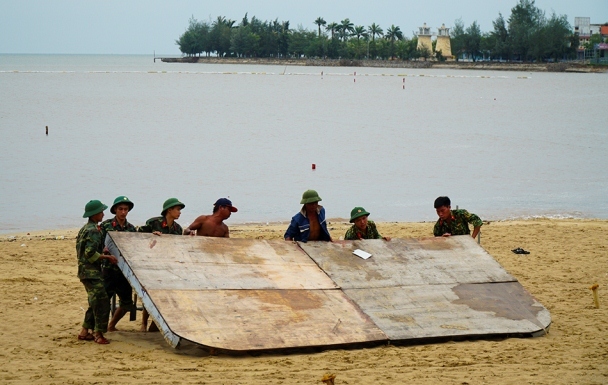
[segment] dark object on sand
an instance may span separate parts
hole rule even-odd
[[[513,253],[518,254],[530,254],[530,252],[525,250],[521,248],[518,248],[511,250]]]

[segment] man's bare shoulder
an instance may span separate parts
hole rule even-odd
[[[205,221],[210,217],[212,216],[210,215],[201,215],[197,217],[194,221],[195,222],[201,222]]]
[[[202,224],[206,221],[209,216],[210,215],[200,215],[194,220],[188,228],[192,230],[196,230],[201,227]]]

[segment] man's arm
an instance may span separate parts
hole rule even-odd
[[[473,238],[476,238],[480,231],[480,227],[482,226],[475,226],[472,235]]]
[[[94,230],[90,230],[86,236],[85,245],[85,252],[84,250],[85,257],[89,263],[93,263],[98,260],[106,259],[112,264],[117,264],[117,258],[112,255],[99,253],[100,247],[103,249],[103,241],[101,237],[102,232],[96,229]]]
[[[140,226],[137,230],[138,232],[151,233],[158,236],[162,235],[162,231],[158,229],[160,228],[160,223],[156,218],[152,218],[148,220],[147,220],[145,225],[144,226]]]
[[[185,228],[183,234],[186,235],[195,235],[195,231],[199,230],[202,226],[203,220],[206,216],[204,215],[200,215],[202,216],[197,217],[189,226]]]
[[[292,241],[298,232],[299,230],[298,226],[296,222],[295,218],[292,218],[291,222],[284,235],[284,239],[287,241]]]
[[[345,231],[344,240],[356,240],[358,239],[356,235],[356,230],[354,229],[354,225]]]
[[[102,254],[98,251],[103,249],[103,246],[101,238],[101,233],[98,229],[87,228],[86,232],[84,235],[84,258],[87,262],[91,264],[95,262],[99,259],[103,259]]]
[[[439,221],[437,221],[434,226],[433,233],[435,237],[439,237],[444,235],[442,230],[439,224]]]
[[[469,211],[464,210],[464,215],[468,223],[470,223],[474,228],[472,235],[473,238],[477,238],[476,237],[480,231],[481,226],[483,225],[483,221],[475,214],[467,212]]]

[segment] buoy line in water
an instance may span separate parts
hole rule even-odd
[[[271,76],[275,75],[284,76],[337,76],[382,77],[408,77],[447,78],[468,78],[491,79],[509,79],[509,76],[463,75],[440,75],[418,74],[374,74],[366,73],[362,74],[346,73],[314,73],[288,72],[284,73],[266,72],[245,72],[217,71],[207,71],[203,72],[197,71],[122,71],[53,71],[31,70],[24,71],[14,70],[3,70],[0,74],[9,73],[32,74],[74,74],[78,73],[95,74],[174,74],[197,75],[266,75]],[[530,79],[532,76],[517,76],[517,79]]]

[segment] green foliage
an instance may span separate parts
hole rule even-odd
[[[232,34],[232,29],[234,24],[233,20],[226,19],[225,17],[219,16],[213,24],[210,33],[211,46],[212,50],[216,52],[219,57],[223,57],[230,53],[231,40]]]
[[[259,49],[259,45],[260,37],[256,34],[251,31],[250,24],[240,25],[231,35],[231,40],[230,51],[234,53],[238,57],[250,57],[255,56]]]
[[[425,46],[420,47],[422,48],[417,48],[416,56],[419,58],[423,58],[424,60],[425,61],[430,58],[432,57],[432,52]]]
[[[594,34],[592,34],[589,39],[589,41],[584,44],[584,48],[588,50],[593,50],[595,45],[603,42],[603,40],[600,34],[598,33]]]
[[[293,57],[306,57],[356,59],[367,57],[374,59],[398,58],[403,60],[430,59],[434,53],[427,49],[417,50],[417,37],[410,39],[405,38],[399,26],[391,25],[385,32],[376,22],[367,27],[356,25],[347,18],[337,22],[328,23],[324,18],[318,17],[313,23],[317,29],[310,31],[300,26],[293,31],[290,27],[290,22],[277,20],[263,21],[254,16],[250,19],[246,12],[239,25],[223,16],[208,22],[199,22],[191,16],[187,29],[175,42],[184,55],[190,56],[215,54],[219,57],[229,56],[282,58]],[[511,9],[511,15],[506,20],[500,12],[497,19],[493,21],[493,30],[483,34],[476,20],[466,29],[462,19],[456,19],[451,30],[451,47],[456,60],[465,55],[473,60],[484,58],[506,60],[557,60],[575,57],[579,36],[573,33],[566,16],[553,13],[548,19],[544,12],[535,6],[535,0],[518,0],[517,4]],[[589,49],[602,38],[595,34],[587,45]],[[445,59],[440,52],[435,54],[438,60]]]
[[[321,27],[326,25],[327,24],[325,20],[322,17],[318,17],[314,22],[318,27],[318,36],[320,39],[321,35]]]
[[[416,52],[417,44],[417,38],[411,39],[404,38],[396,42],[396,56],[403,60],[409,60],[413,58],[418,58],[418,53]]]
[[[550,19],[545,23],[543,33],[543,48],[538,57],[539,59],[551,57],[556,61],[565,56],[569,56],[571,57],[576,55],[576,49],[578,45],[574,46],[570,46],[570,36],[573,35],[569,24],[565,15],[558,16],[554,12]]]
[[[375,38],[376,36],[381,37],[383,36],[383,29],[378,25],[376,23],[372,23],[372,25],[368,27],[368,32],[372,37],[372,41],[375,41]]]
[[[313,41],[319,37],[313,32],[305,30],[301,26],[296,30],[292,31],[289,42],[289,47],[288,51],[290,56],[298,58],[305,55],[309,52],[309,47]]]
[[[437,61],[441,62],[445,62],[446,60],[446,59],[443,55],[441,50],[437,51],[435,51],[435,56],[437,60]]]
[[[508,21],[508,27],[510,44],[513,55],[520,60],[527,61],[532,55],[532,51],[538,51],[537,47],[542,38],[542,34],[541,29],[544,18],[544,12],[535,6],[534,0],[520,0],[518,4],[511,10],[511,15]]]
[[[481,55],[485,58],[490,58],[490,59],[494,58],[492,55],[494,47],[496,46],[496,37],[491,33],[485,33],[481,35],[480,48]]]
[[[494,44],[487,47],[488,48],[488,52],[492,58],[506,59],[511,57],[509,34],[506,23],[501,13],[499,13],[499,17],[493,22],[494,30],[490,33]]]
[[[347,18],[346,18],[339,23],[337,27],[337,31],[340,38],[344,41],[353,34],[354,30],[354,24]]]
[[[454,21],[454,26],[451,31],[451,48],[457,62],[460,56],[465,50],[466,39],[466,35],[464,27],[464,23],[461,18]]]
[[[181,52],[189,56],[194,56],[204,52],[211,52],[210,35],[209,36],[210,26],[206,23],[197,21],[194,17],[190,17],[188,29],[176,40],[176,43],[179,47]]]
[[[326,29],[328,31],[331,33],[331,39],[333,40],[335,37],[338,30],[338,24],[334,22],[327,24]]]
[[[481,53],[481,41],[482,35],[479,26],[475,20],[466,30],[464,42],[464,50],[467,55],[475,62]]]
[[[389,56],[393,58],[395,57],[397,52],[395,46],[395,41],[397,41],[403,39],[403,34],[399,26],[391,25],[392,26],[387,29],[385,36],[385,40],[386,38],[390,43],[389,52]]]

